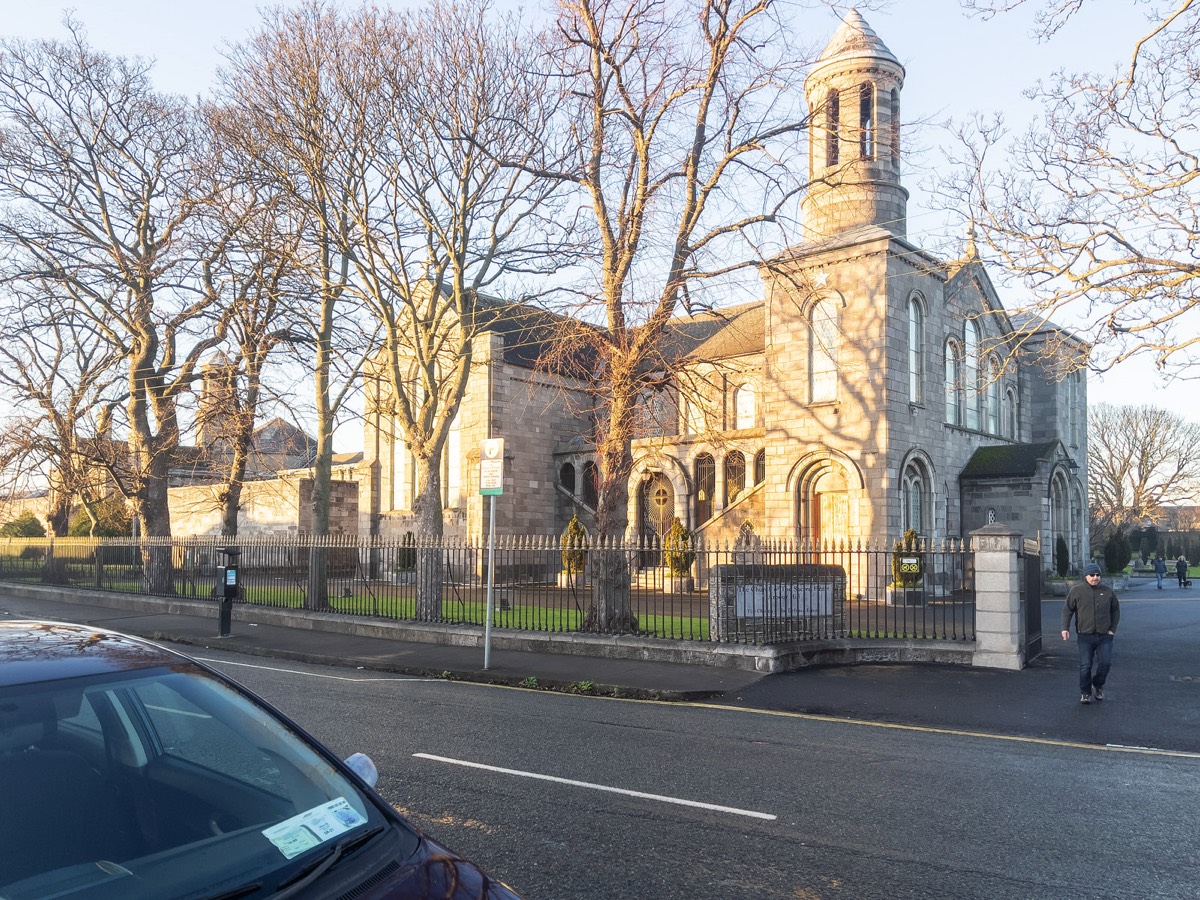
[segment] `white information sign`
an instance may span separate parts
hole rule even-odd
[[[480,466],[480,494],[495,496],[503,493],[504,455],[504,439],[500,438],[484,440],[481,447]]]

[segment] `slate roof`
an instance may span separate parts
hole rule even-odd
[[[705,311],[692,316],[674,318],[669,322],[659,349],[661,356],[668,362],[678,362],[686,359],[699,360],[713,360],[762,353],[765,347],[765,304],[761,300],[739,306]]]
[[[816,66],[818,68],[830,63],[846,59],[876,58],[885,60],[899,66],[899,61],[855,8],[851,8],[819,57]]]
[[[583,377],[594,369],[597,356],[593,343],[583,340],[572,342],[572,346],[564,351],[564,329],[573,328],[583,332],[592,328],[577,320],[572,320],[532,305],[480,295],[476,313],[478,329],[499,334],[504,340],[504,362],[527,368],[535,368],[542,364],[562,373]]]
[[[1017,444],[981,447],[977,449],[960,474],[960,479],[1008,477],[1031,477],[1036,474],[1038,464],[1052,459],[1060,443],[1056,440],[1048,442],[1032,444]]]

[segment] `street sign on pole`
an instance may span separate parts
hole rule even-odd
[[[495,496],[503,493],[504,439],[500,438],[483,440],[481,449],[480,464],[480,494],[486,496]]]
[[[490,668],[490,651],[491,629],[494,606],[495,515],[496,496],[503,493],[504,440],[501,438],[485,439],[482,444],[480,458],[480,494],[490,498],[488,542],[487,585],[484,637],[484,671]]]

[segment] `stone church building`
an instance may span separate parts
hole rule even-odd
[[[805,92],[813,114],[809,137],[809,190],[803,202],[803,241],[761,265],[762,297],[758,302],[677,320],[664,351],[680,374],[673,389],[645,398],[628,491],[629,538],[664,532],[676,516],[708,544],[759,538],[887,547],[909,527],[930,541],[961,537],[994,521],[1041,540],[1043,557],[1051,560],[1056,537],[1065,538],[1073,561],[1087,556],[1085,345],[1052,326],[1010,319],[973,247],[961,260],[943,261],[908,241],[900,132],[905,69],[860,15],[850,11],[806,79]],[[477,363],[449,439],[442,475],[447,533],[471,538],[486,532],[487,510],[478,492],[478,451],[485,437],[506,439],[506,481],[497,506],[497,531],[514,535],[558,535],[575,514],[589,530],[596,501],[593,449],[586,440],[589,418],[573,385],[538,368],[539,343],[524,325],[499,317],[476,344]],[[358,517],[363,533],[399,536],[411,529],[412,464],[379,404],[366,425]]]

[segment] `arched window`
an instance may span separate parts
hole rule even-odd
[[[914,294],[908,301],[908,336],[909,402],[914,403],[922,403],[924,398],[924,311],[918,295]]]
[[[964,423],[966,427],[977,430],[981,429],[979,382],[980,371],[979,360],[980,337],[977,322],[967,321],[964,331],[964,342],[962,388],[965,411]]]
[[[1011,387],[1006,390],[1004,397],[1003,424],[1003,436],[1015,440],[1019,439],[1018,415],[1019,411],[1016,390]]]
[[[961,424],[961,379],[960,350],[954,341],[947,341],[944,351],[945,357],[945,419],[948,424],[957,425]]]
[[[745,488],[746,467],[744,455],[739,451],[732,451],[726,455],[724,464],[725,470],[725,494],[727,503],[733,502]]]
[[[709,453],[703,453],[696,457],[693,468],[696,493],[695,501],[697,526],[711,518],[713,511],[713,496],[715,491],[716,475],[715,460]]]
[[[574,495],[576,486],[576,474],[574,465],[570,463],[564,463],[560,469],[559,477],[561,486],[570,494]]]
[[[875,98],[874,87],[869,83],[864,83],[860,88],[860,157],[866,159],[874,159],[876,155],[876,143]]]
[[[901,480],[901,526],[904,531],[911,529],[922,535],[927,534],[931,523],[928,519],[928,488],[929,480],[923,466],[914,459],[906,465]]]
[[[1001,371],[999,363],[993,358],[989,358],[987,366],[987,383],[986,387],[987,409],[987,431],[992,434],[999,434],[1001,426]]]
[[[746,383],[736,389],[734,395],[735,429],[746,429],[755,427],[756,421],[756,389],[752,383]]]
[[[765,468],[766,464],[765,449],[760,449],[755,456],[754,461],[754,485],[762,483],[765,479]]]
[[[840,96],[838,90],[830,90],[826,103],[826,127],[825,144],[826,166],[830,167],[838,165],[839,161]]]
[[[810,402],[821,402],[837,400],[839,338],[837,302],[831,298],[825,298],[814,304],[811,314],[809,332],[809,374]]]
[[[598,469],[594,462],[589,461],[583,465],[583,503],[594,510],[598,507],[599,476]]]

